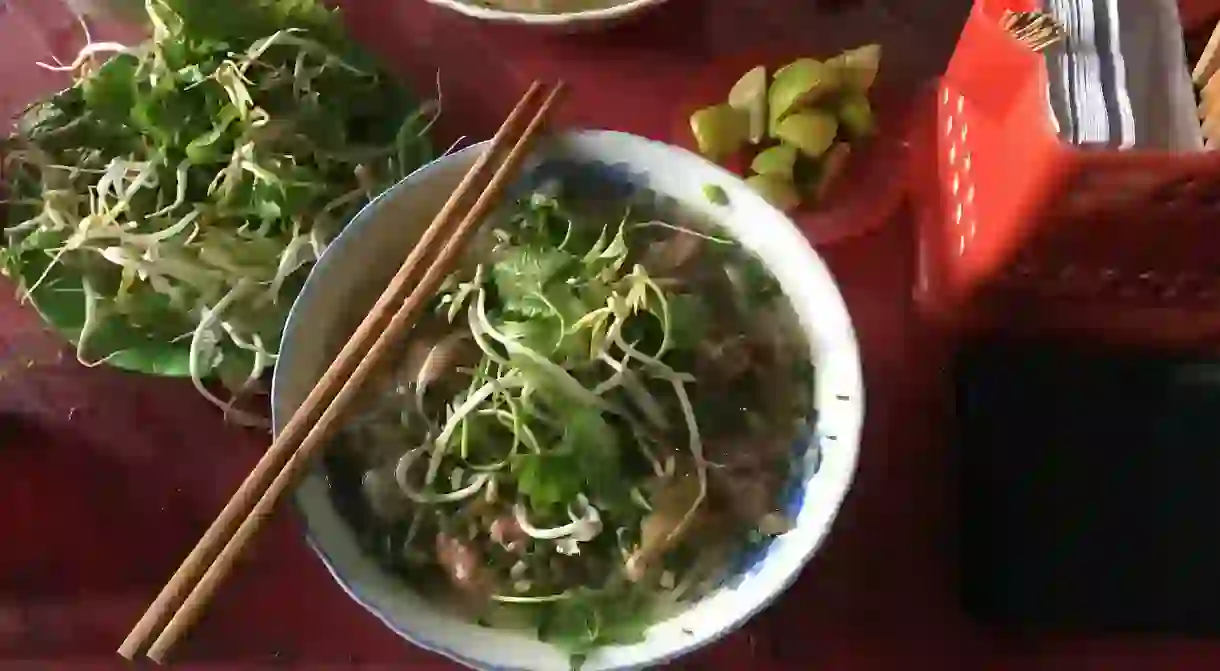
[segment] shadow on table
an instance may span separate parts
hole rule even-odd
[[[203,521],[185,498],[157,484],[156,472],[141,472],[106,455],[91,442],[82,423],[76,430],[48,429],[36,420],[21,414],[1,414],[0,419],[0,512],[0,538],[4,539],[0,553],[0,597],[69,597],[94,592],[114,592],[156,585],[168,576],[181,558],[179,548],[188,547],[202,530]]]

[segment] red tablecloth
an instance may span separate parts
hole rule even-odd
[[[3,298],[0,308],[0,520],[0,669],[118,666],[113,650],[264,448],[265,438],[224,426],[214,410],[181,381],[148,379],[57,360],[56,341],[42,333],[32,315]],[[691,658],[682,668],[828,670],[935,668],[946,669],[1220,669],[1220,645],[1168,641],[1020,640],[981,630],[967,621],[956,604],[952,462],[946,444],[945,346],[916,320],[910,307],[913,237],[901,211],[882,230],[822,250],[842,287],[862,341],[869,405],[857,481],[826,547],[784,598],[738,633]],[[819,13],[811,0],[675,0],[672,7],[636,26],[605,35],[552,37],[476,25],[432,9],[419,0],[348,0],[348,17],[358,34],[424,88],[441,72],[446,109],[440,137],[486,137],[531,78],[561,76],[573,84],[563,121],[670,139],[686,83],[716,58],[781,45],[823,51],[876,38],[885,44],[887,65],[912,80],[936,74],[948,58],[965,10],[963,2],[879,2],[836,14]],[[361,665],[441,670],[453,665],[403,643],[345,596],[301,542],[292,516],[283,515],[274,522],[178,656],[183,665],[230,669],[289,663],[309,668]]]

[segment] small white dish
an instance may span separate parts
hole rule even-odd
[[[620,3],[605,7],[568,12],[527,12],[496,8],[478,0],[427,0],[433,4],[479,20],[505,24],[511,24],[562,31],[577,31],[608,27],[637,14],[665,3],[668,0],[626,0]]]
[[[593,179],[613,189],[673,200],[719,224],[763,260],[792,304],[808,339],[815,370],[816,390],[810,434],[799,439],[795,448],[797,470],[784,498],[785,511],[796,521],[793,530],[743,554],[737,572],[712,594],[682,612],[651,627],[642,643],[602,648],[583,667],[589,671],[636,669],[668,662],[728,634],[780,595],[796,578],[824,540],[853,480],[864,412],[864,395],[857,342],[845,304],[826,266],[791,221],[727,171],[686,150],[628,134],[606,131],[566,132],[545,140],[532,158],[523,178]],[[356,324],[371,306],[431,219],[487,144],[485,142],[437,160],[414,173],[369,204],[344,230],[313,270],[291,311],[274,377],[272,397],[274,426],[278,432],[310,391]],[[567,671],[570,662],[562,652],[522,632],[487,629],[457,617],[418,596],[360,551],[353,531],[335,509],[320,465],[305,478],[294,499],[306,522],[308,541],[342,587],[359,603],[407,640],[475,669]],[[714,205],[703,193],[709,183],[723,188],[729,205]]]

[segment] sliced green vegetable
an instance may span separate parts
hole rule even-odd
[[[843,82],[846,87],[858,93],[865,93],[872,87],[878,73],[882,52],[881,46],[877,44],[870,44],[848,50],[827,62],[839,71]]]
[[[815,59],[806,58],[795,61],[776,73],[769,90],[769,116],[770,126],[773,130],[784,117],[836,91],[840,83],[838,71]]]
[[[841,124],[853,138],[863,138],[872,134],[874,130],[874,120],[871,106],[867,98],[862,95],[852,95],[846,97],[839,103],[838,112],[838,117]]]
[[[749,125],[749,141],[756,144],[764,138],[767,128],[767,97],[768,85],[766,67],[760,65],[751,69],[734,84],[728,96],[728,104],[733,107],[746,113]]]
[[[726,104],[720,104],[701,109],[694,113],[690,120],[691,127],[701,153],[711,159],[718,160],[725,158],[739,151],[747,143],[750,132],[748,114]]]
[[[776,135],[778,139],[797,148],[805,155],[811,158],[819,158],[834,142],[838,128],[838,123],[834,116],[821,110],[811,110],[791,115],[780,122],[776,129]]]
[[[793,145],[781,144],[769,148],[759,153],[752,162],[750,167],[753,172],[760,174],[772,175],[789,180],[793,180],[793,173],[799,151]]]
[[[760,174],[749,177],[745,180],[747,184],[761,195],[774,206],[785,212],[792,210],[800,204],[800,194],[791,180],[771,175]]]

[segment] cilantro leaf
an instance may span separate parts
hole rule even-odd
[[[517,319],[504,321],[498,324],[498,328],[504,335],[520,344],[543,354],[549,354],[554,350],[561,337],[559,319],[544,317],[537,317],[532,319]]]
[[[82,84],[82,91],[85,104],[90,107],[93,113],[110,122],[122,124],[129,120],[136,94],[135,79],[139,61],[134,56],[123,54],[109,60]]]
[[[616,502],[628,496],[622,475],[622,456],[617,433],[597,409],[573,404],[566,405],[557,398],[551,398],[547,405],[563,429],[549,449],[542,453],[521,454],[514,458],[513,467],[518,479],[518,491],[530,499],[531,506],[542,511],[573,501],[582,492],[594,498]]]
[[[559,250],[522,245],[507,248],[491,268],[491,277],[504,310],[524,316],[534,316],[547,310],[538,297],[545,291],[547,284],[557,277],[573,257]]]
[[[573,500],[581,490],[583,483],[576,454],[551,452],[518,454],[513,461],[513,468],[517,476],[517,490],[529,499],[531,507],[538,511],[547,511]]]
[[[562,207],[556,198],[544,192],[536,192],[522,203],[523,206],[514,219],[516,226],[514,237],[522,244],[566,249],[574,232],[572,218]]]
[[[619,589],[594,590],[586,589],[573,592],[569,598],[552,604],[542,619],[539,628],[539,638],[558,647],[571,655],[573,668],[578,669],[588,654],[598,647],[606,645],[635,643],[642,640],[652,622],[652,611],[647,595],[638,589],[630,587]]]
[[[617,490],[623,489],[620,448],[615,430],[597,409],[582,405],[565,414],[562,418],[565,427],[560,443],[560,449],[579,456],[576,462],[581,479],[593,496],[599,498],[616,498]]]

